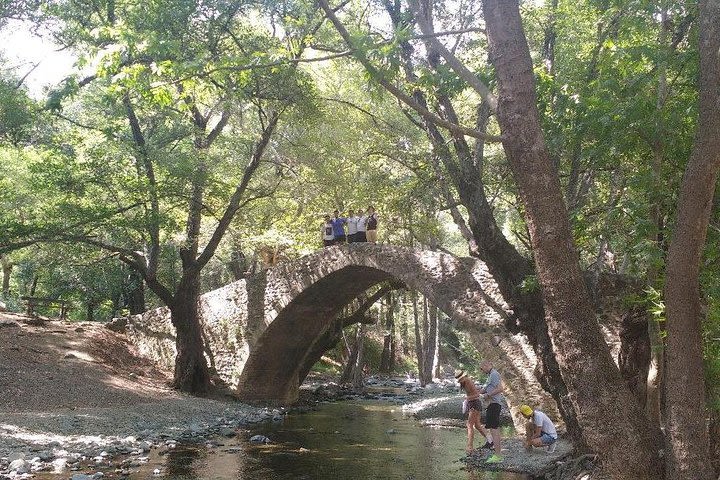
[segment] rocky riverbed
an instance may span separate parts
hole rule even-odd
[[[180,445],[191,444],[212,447],[223,437],[232,437],[263,422],[280,422],[288,411],[301,412],[313,409],[318,402],[353,400],[374,400],[406,406],[407,412],[421,418],[437,415],[457,409],[463,398],[451,379],[422,388],[414,379],[369,377],[365,392],[359,393],[324,380],[309,380],[302,388],[301,401],[289,410],[254,407],[230,400],[224,401],[182,396],[178,398],[113,408],[78,408],[45,412],[4,413],[0,425],[0,479],[25,479],[42,472],[66,473],[74,480],[84,480],[91,478],[128,476],[136,468],[146,461],[151,450],[161,454]]]

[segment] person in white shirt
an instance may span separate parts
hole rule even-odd
[[[358,212],[357,231],[356,238],[355,242],[367,242],[367,238],[366,234],[367,230],[366,224],[367,224],[368,217],[364,215],[362,208]]]
[[[352,243],[357,242],[357,238],[358,226],[359,217],[355,215],[353,210],[349,210],[348,215],[346,219],[347,231],[347,239],[348,243]]]
[[[558,437],[556,429],[553,423],[545,413],[539,410],[531,408],[530,406],[523,404],[519,408],[522,415],[529,420],[526,430],[526,437],[525,444],[527,448],[536,447],[543,447],[547,446],[549,452],[553,452]]]
[[[333,225],[331,221],[330,215],[325,215],[324,221],[321,227],[321,237],[324,247],[332,246],[334,242]]]

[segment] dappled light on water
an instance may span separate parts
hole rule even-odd
[[[290,479],[325,480],[336,479],[465,480],[524,480],[527,476],[498,472],[468,472],[464,468],[465,429],[439,429],[424,427],[410,417],[404,416],[396,405],[363,402],[347,403],[323,404],[318,411],[300,415],[288,415],[284,422],[264,425],[252,431],[242,431],[237,438],[221,441],[222,445],[213,450],[180,448],[170,451],[164,456],[156,456],[132,478],[144,479],[156,469],[160,469],[160,479],[217,479],[260,478],[271,480]],[[251,444],[248,438],[258,434],[268,436],[270,444]]]

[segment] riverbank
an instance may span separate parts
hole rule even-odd
[[[1,313],[0,321],[0,478],[29,478],[36,472],[65,472],[82,468],[85,472],[88,464],[107,465],[117,456],[133,465],[152,449],[162,449],[180,444],[202,444],[215,437],[234,436],[237,428],[262,422],[282,420],[283,411],[253,407],[228,399],[210,399],[185,396],[169,388],[170,375],[140,355],[124,337],[96,323],[75,323],[56,321],[39,322],[21,315]]]
[[[247,444],[251,441],[248,432],[264,430],[265,426],[283,422],[288,412],[295,414],[313,411],[320,402],[366,401],[397,405],[404,414],[431,428],[461,427],[457,431],[458,438],[464,438],[463,423],[460,407],[462,395],[452,377],[422,388],[415,379],[368,377],[364,393],[356,393],[323,377],[309,377],[301,389],[301,400],[289,410],[252,407],[228,397],[213,399],[185,396],[168,388],[170,375],[139,355],[124,336],[110,331],[97,323],[35,322],[20,315],[0,314],[0,479],[59,478],[86,480],[93,478],[134,478],[150,458],[172,453],[176,447],[192,446],[211,452],[225,441]],[[487,470],[481,451],[465,459],[460,448],[455,460],[464,461],[468,470]],[[536,471],[529,467],[545,469],[559,459],[538,455],[516,471]],[[565,455],[572,447],[568,444],[560,451]],[[511,424],[511,417],[505,416],[505,424]]]

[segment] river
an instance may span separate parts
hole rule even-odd
[[[461,459],[464,455],[465,429],[424,427],[411,417],[402,415],[401,406],[375,401],[355,401],[321,404],[317,410],[308,413],[287,415],[283,422],[269,423],[254,429],[240,431],[236,438],[219,440],[220,446],[210,449],[179,446],[163,456],[152,454],[149,462],[131,474],[131,479],[196,479],[200,480],[259,479],[275,480],[286,479],[328,480],[332,479],[465,480],[523,480],[529,477],[516,474],[492,472],[467,472]],[[249,437],[259,434],[269,437],[271,444],[251,444]]]

